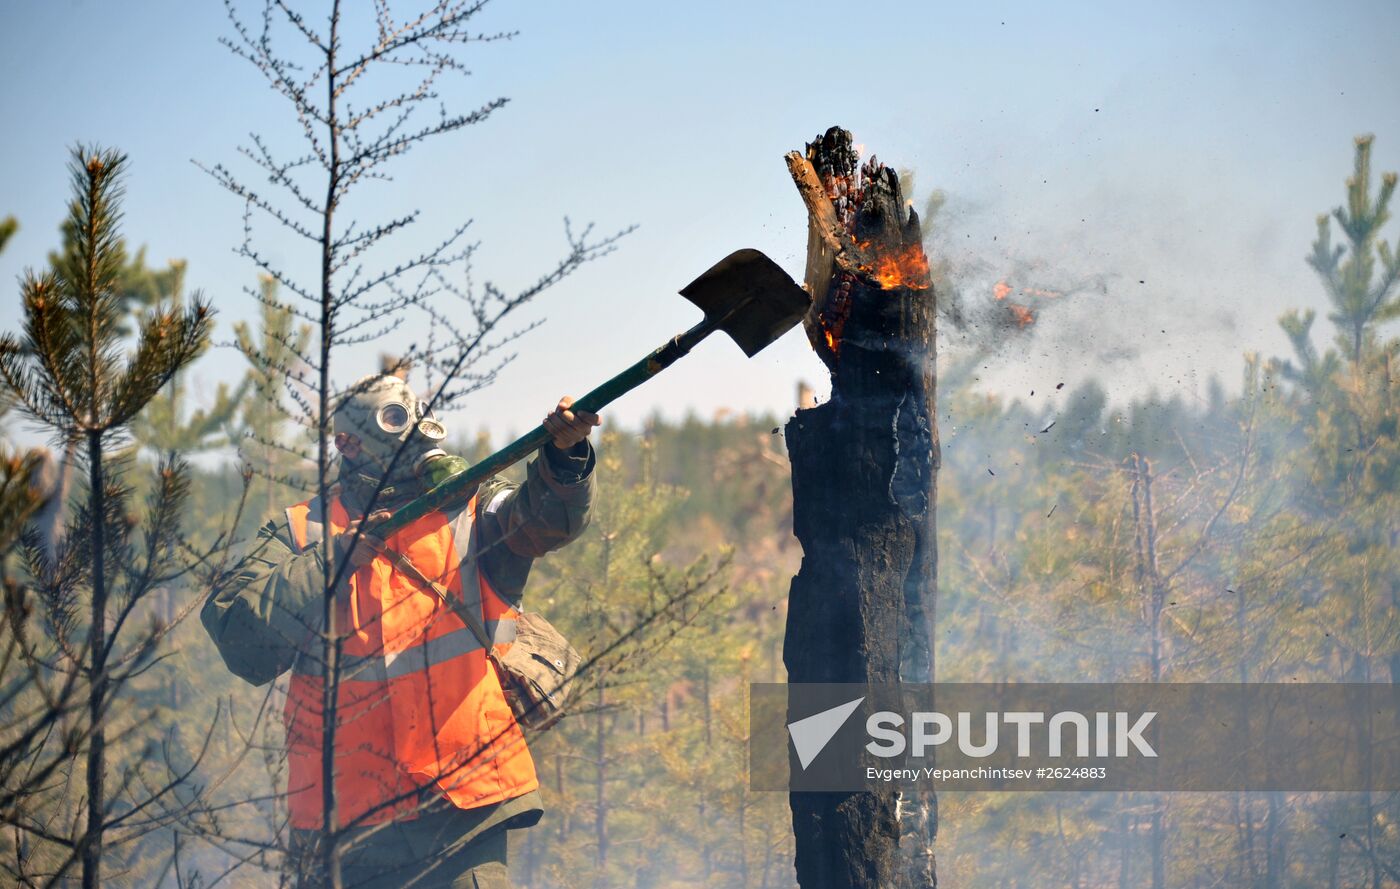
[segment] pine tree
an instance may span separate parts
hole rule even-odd
[[[130,254],[124,239],[116,236],[110,245],[111,285],[119,313],[113,316],[118,332],[125,337],[132,334],[131,320],[138,321],[144,311],[157,307],[164,297],[174,292],[184,274],[184,263],[178,260],[170,262],[164,269],[148,267],[145,247],[139,248],[134,255]],[[70,278],[82,274],[84,261],[83,235],[70,216],[60,226],[61,246],[48,254],[49,265],[58,276]]]
[[[235,436],[233,425],[251,385],[251,373],[231,388],[225,381],[217,384],[211,406],[190,409],[187,383],[184,374],[177,372],[130,422],[130,434],[137,444],[159,454],[174,452],[188,455],[217,449],[233,443]],[[128,299],[128,305],[137,315],[150,308],[168,306],[177,312],[183,308],[186,264],[183,260],[173,260],[165,272],[148,273],[133,292],[141,295],[140,309],[136,309]],[[137,265],[142,263],[138,254]]]
[[[0,445],[0,559],[4,558],[18,539],[25,520],[38,506],[39,500],[34,485],[40,463],[39,455],[32,451],[17,453],[12,453],[9,448]]]
[[[1346,245],[1332,245],[1331,220],[1327,215],[1318,216],[1318,234],[1308,261],[1322,280],[1334,308],[1328,317],[1337,326],[1339,349],[1358,365],[1367,346],[1373,344],[1376,327],[1400,315],[1400,255],[1378,235],[1389,218],[1388,207],[1397,185],[1397,173],[1383,173],[1380,194],[1372,196],[1371,153],[1373,135],[1357,137],[1353,175],[1347,179],[1347,205],[1333,210],[1332,214],[1346,239]]]
[[[3,570],[3,560],[17,540],[25,520],[38,507],[38,495],[34,488],[41,462],[41,454],[34,450],[14,453],[0,442],[0,570]],[[18,221],[12,216],[6,216],[0,223],[0,254],[18,228]],[[7,391],[0,389],[0,418],[4,417],[14,405]]]
[[[1381,237],[1398,179],[1395,172],[1382,174],[1379,191],[1373,191],[1371,164],[1372,136],[1356,138],[1353,173],[1346,181],[1346,204],[1318,219],[1318,235],[1307,261],[1319,276],[1332,307],[1327,317],[1336,327],[1334,346],[1320,353],[1310,340],[1313,313],[1286,315],[1281,322],[1294,347],[1293,360],[1277,365],[1282,376],[1295,382],[1290,401],[1300,455],[1292,464],[1301,558],[1290,580],[1306,594],[1297,632],[1307,634],[1316,651],[1314,662],[1329,665],[1330,681],[1400,682],[1400,505],[1396,499],[1400,486],[1400,382],[1394,370],[1400,361],[1400,339],[1386,335],[1386,326],[1400,315],[1400,251]],[[1329,801],[1319,808],[1339,839],[1326,864],[1332,876],[1351,874],[1376,886],[1386,875],[1384,862],[1395,860],[1400,841],[1391,827],[1396,817],[1395,801],[1369,794],[1364,797]],[[1334,246],[1331,236],[1333,219],[1346,240]]]
[[[226,429],[247,387],[245,379],[232,394],[223,382],[218,385],[212,407],[195,409],[186,420],[186,387],[179,374],[132,420],[130,432],[138,447],[147,447],[157,455],[175,451],[187,454],[210,450],[227,444]],[[164,269],[147,266],[145,246],[130,257],[124,241],[118,237],[113,248],[118,269],[114,288],[123,313],[116,328],[122,337],[130,337],[143,313],[168,301],[181,303],[187,264],[182,260],[170,260]],[[41,450],[43,475],[53,475],[52,495],[37,521],[46,547],[52,554],[64,519],[64,505],[72,485],[76,443],[69,442],[56,454]],[[59,275],[79,273],[82,260],[77,240],[80,234],[70,218],[60,226],[61,248],[48,254],[49,266]],[[0,223],[0,250],[19,226],[12,216]]]
[[[64,542],[52,558],[36,547],[27,548],[28,569],[34,578],[39,610],[51,636],[56,667],[81,683],[86,697],[85,723],[81,726],[84,806],[53,875],[57,877],[79,865],[84,887],[100,886],[105,839],[116,823],[115,805],[131,803],[108,796],[115,764],[106,756],[116,698],[160,640],[160,627],[132,630],[131,619],[151,592],[170,579],[178,540],[178,521],[188,482],[185,466],[173,459],[160,466],[140,537],[131,520],[131,490],[122,482],[127,466],[112,456],[132,420],[207,343],[212,311],[197,295],[186,308],[158,307],[142,315],[133,352],[126,358],[120,328],[124,315],[120,284],[125,262],[118,230],[125,156],[113,151],[81,146],[74,150],[71,171],[74,195],[65,227],[72,235],[68,251],[52,272],[26,275],[22,282],[24,333],[0,337],[0,377],[26,413],[63,442],[76,442],[87,472],[87,485]],[[20,814],[10,821],[35,831],[33,841],[43,840],[42,821]],[[129,775],[140,763],[122,763]]]

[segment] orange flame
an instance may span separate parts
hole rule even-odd
[[[874,269],[862,266],[860,270],[872,276],[881,289],[890,290],[904,288],[922,290],[931,287],[929,261],[920,243],[914,243],[892,254],[878,252],[870,241],[863,241],[856,244],[860,250],[876,252]]]
[[[1018,326],[1023,328],[1035,322],[1035,313],[1031,308],[1013,303],[1008,305],[1008,309],[1011,311],[1012,315]]]
[[[1063,292],[1030,287],[1020,288],[1019,293],[1028,296],[1047,298],[1057,298],[1063,296]],[[996,300],[1004,300],[1016,290],[1004,279],[994,284],[993,295]]]
[[[893,255],[882,255],[877,261],[875,277],[881,288],[888,290],[901,288],[926,289],[930,286],[928,260],[920,244],[916,243]]]

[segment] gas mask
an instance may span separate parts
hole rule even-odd
[[[434,474],[428,467],[447,456],[440,446],[446,434],[444,426],[416,396],[406,382],[394,376],[373,375],[359,380],[337,407],[333,417],[333,431],[337,436],[344,433],[358,440],[358,445],[352,443],[342,451],[342,480],[355,487],[381,487],[381,498],[396,499],[395,495],[413,495],[431,486]]]

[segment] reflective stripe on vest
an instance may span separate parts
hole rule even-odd
[[[396,654],[386,654],[382,656],[366,656],[342,655],[340,661],[340,681],[383,681],[404,676],[416,670],[422,670],[481,649],[479,641],[469,629],[461,628],[425,641]],[[517,621],[513,619],[486,621],[486,630],[496,646],[510,643],[516,638]],[[294,663],[293,672],[300,675],[320,677],[324,672],[324,664],[316,652],[303,652]]]

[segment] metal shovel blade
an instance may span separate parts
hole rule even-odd
[[[751,358],[798,323],[809,309],[810,298],[806,291],[774,262],[760,251],[746,248],[733,252],[678,292],[699,308]]]

